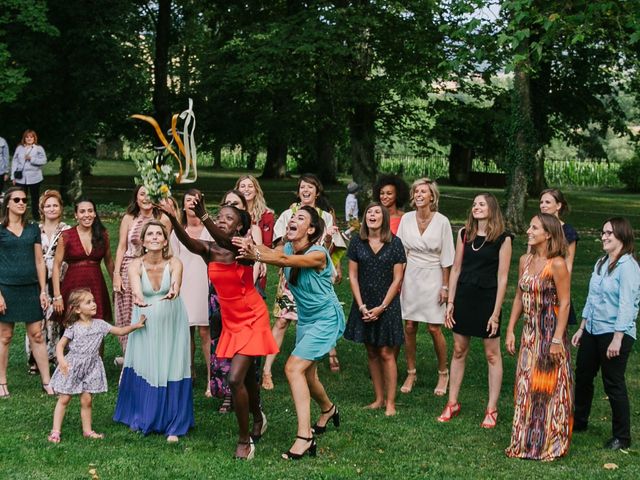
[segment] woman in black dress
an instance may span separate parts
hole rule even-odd
[[[404,339],[401,310],[398,292],[402,281],[406,257],[401,240],[391,233],[389,211],[379,203],[371,203],[365,210],[361,224],[360,235],[352,238],[347,254],[349,258],[349,277],[354,299],[344,337],[349,340],[359,343],[364,343],[367,350],[368,363],[375,394],[375,400],[365,408],[373,409],[385,407],[385,415],[391,416],[396,414],[395,399],[397,380],[396,358]]]
[[[502,382],[502,362],[500,348],[500,330],[501,310],[506,290],[512,249],[512,236],[506,232],[502,215],[496,198],[491,193],[482,193],[475,197],[465,227],[458,232],[455,258],[449,281],[449,294],[445,322],[446,327],[453,330],[454,350],[451,362],[449,400],[442,413],[437,419],[441,422],[447,422],[459,414],[461,407],[457,400],[464,373],[471,337],[482,338],[488,366],[489,394],[484,420],[480,425],[484,428],[494,428],[497,421],[497,404]]]

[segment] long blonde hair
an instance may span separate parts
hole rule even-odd
[[[244,180],[250,180],[254,186],[256,194],[251,206],[248,210],[252,220],[252,223],[257,224],[265,212],[270,210],[267,206],[263,191],[257,179],[252,175],[248,174],[239,177],[235,185],[235,190],[238,190],[240,183]]]

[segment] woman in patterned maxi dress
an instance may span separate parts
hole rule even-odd
[[[533,217],[527,232],[531,252],[522,256],[520,262],[518,286],[506,335],[506,349],[512,356],[515,352],[514,326],[522,313],[524,318],[514,391],[515,403],[511,442],[505,453],[510,457],[548,461],[567,455],[571,438],[573,419],[573,379],[566,329],[568,320],[570,296],[570,276],[563,256],[566,247],[560,221],[552,215],[542,213]]]

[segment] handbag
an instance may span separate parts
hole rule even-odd
[[[14,173],[14,179],[19,180],[21,180],[23,177],[23,171],[22,169],[20,170],[16,170]]]

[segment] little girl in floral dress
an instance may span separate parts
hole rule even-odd
[[[144,327],[146,319],[143,315],[138,323],[123,327],[115,327],[100,319],[94,319],[97,307],[94,297],[89,289],[75,289],[69,295],[67,314],[64,321],[66,329],[56,348],[58,365],[51,379],[50,385],[56,393],[60,394],[54,411],[53,426],[47,440],[58,444],[61,440],[61,428],[65,413],[72,395],[80,395],[82,427],[84,438],[101,439],[105,436],[92,430],[92,394],[107,392],[107,381],[104,367],[99,351],[104,337],[109,333],[120,336],[129,334],[134,330]],[[65,357],[64,350],[69,344],[69,352]]]

